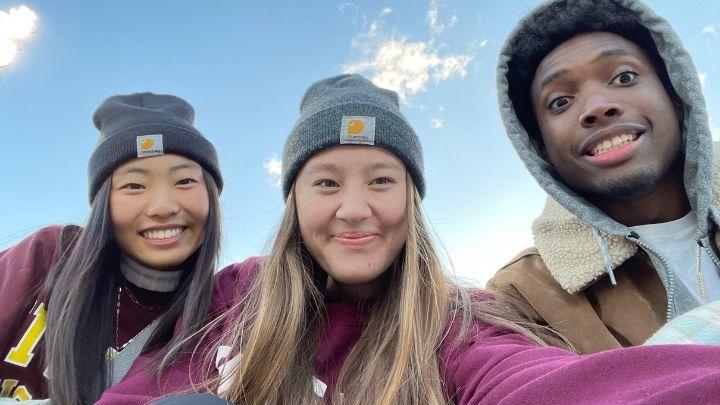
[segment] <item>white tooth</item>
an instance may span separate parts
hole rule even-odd
[[[157,231],[153,231],[152,234],[152,239],[159,239],[160,237],[159,232]]]
[[[602,146],[603,144],[603,148],[607,149],[611,147],[612,145],[611,141],[607,140],[605,140],[604,142],[603,140]]]
[[[622,141],[620,137],[618,135],[611,140],[612,145],[615,146],[620,145],[620,144]]]
[[[636,136],[638,135],[634,133],[630,135],[630,140],[632,141],[636,140],[638,136]]]
[[[625,134],[621,134],[620,137],[621,140],[625,142],[629,139],[629,136]]]

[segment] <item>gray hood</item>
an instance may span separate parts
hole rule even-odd
[[[551,198],[548,202],[550,211],[563,217],[567,214],[588,232],[600,240],[600,246],[594,250],[604,257],[605,271],[611,272],[637,249],[634,245],[626,247],[627,252],[619,257],[608,251],[608,245],[626,242],[631,233],[627,227],[617,222],[563,184],[551,164],[544,159],[535,140],[540,138],[534,118],[519,98],[524,94],[529,95],[529,86],[539,61],[556,45],[582,32],[609,31],[631,38],[651,54],[657,48],[657,58],[665,64],[669,81],[683,104],[682,141],[685,155],[684,180],[690,204],[697,214],[701,236],[707,235],[713,218],[717,221],[719,212],[713,199],[713,154],[712,139],[699,77],[693,61],[669,23],[641,2],[633,0],[555,0],[542,3],[521,20],[507,40],[499,57],[497,80],[499,108],[509,138],[528,170]],[[589,282],[588,274],[565,289],[577,291]],[[646,40],[636,41],[638,31]],[[552,232],[562,232],[546,226]]]

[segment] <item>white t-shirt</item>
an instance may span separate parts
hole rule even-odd
[[[697,247],[696,236],[698,225],[697,217],[694,211],[690,211],[687,215],[679,219],[663,223],[642,225],[631,227],[640,237],[640,239],[652,247],[665,258],[676,277],[676,282],[682,282],[700,303],[703,303],[698,284],[696,272],[696,263]],[[705,295],[704,303],[720,299],[720,273],[705,248],[701,248],[701,272]]]

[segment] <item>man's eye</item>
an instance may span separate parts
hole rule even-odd
[[[569,98],[566,96],[562,96],[564,97],[559,97],[552,100],[549,105],[549,108],[555,110],[553,109],[558,109],[564,107],[569,104]]]
[[[636,72],[626,71],[621,73],[614,77],[611,83],[615,85],[622,85],[620,86],[628,85],[632,83],[637,79],[638,75]]]
[[[137,183],[127,183],[120,188],[122,189],[124,189],[137,190],[145,188],[141,185]]]

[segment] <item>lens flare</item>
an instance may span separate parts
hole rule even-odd
[[[7,12],[0,11],[0,37],[4,37],[13,40],[21,40],[27,38],[36,31],[36,23],[37,17],[35,13],[26,6],[19,6],[21,7],[11,9]]]

